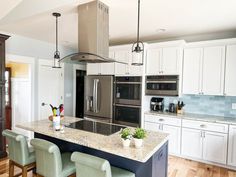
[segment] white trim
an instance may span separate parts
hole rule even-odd
[[[54,66],[51,64],[53,64],[53,60],[43,59],[38,59],[38,67],[37,65],[38,69],[37,67],[38,71],[38,79],[37,77],[38,83],[38,98],[37,103],[38,101],[38,108],[37,106],[38,111],[37,120],[40,120],[40,117],[41,105],[39,97],[40,99],[40,84],[39,86],[40,78],[40,66],[50,67]],[[64,104],[64,79],[65,81],[64,76],[64,65],[65,64],[61,63],[61,73],[63,77],[62,78],[61,86],[62,92],[62,104]],[[56,67],[55,69],[57,69]]]
[[[12,62],[21,63],[25,63],[30,65],[30,72],[29,76],[30,74],[29,80],[31,83],[31,117],[31,121],[35,120],[35,58],[33,57],[22,56],[18,55],[6,54],[6,62]],[[31,132],[31,136],[32,138],[32,134]]]
[[[76,105],[76,70],[81,70],[86,71],[86,65],[78,64],[73,64],[73,115],[75,118],[75,111],[76,107],[75,109]]]

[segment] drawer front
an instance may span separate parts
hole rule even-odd
[[[216,123],[205,122],[201,121],[187,120],[182,120],[182,126],[187,128],[191,128],[203,130],[210,131],[225,133],[228,133],[228,125],[224,124]]]
[[[177,126],[181,126],[181,119],[176,118],[172,117],[159,116],[153,115],[147,115],[146,113],[145,118],[145,122],[150,122],[162,124]]]

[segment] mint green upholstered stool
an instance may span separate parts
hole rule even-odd
[[[110,167],[110,163],[106,160],[101,158],[86,154],[78,152],[74,152],[71,157],[71,159],[74,163],[75,161],[76,169],[76,177],[135,177],[135,174],[129,171],[111,166]]]
[[[61,154],[59,149],[58,146],[48,141],[41,139],[32,139],[30,143],[34,147],[36,155],[36,168],[37,176],[50,177],[66,177],[71,175],[75,173],[75,167],[74,163],[70,160],[71,154],[72,153],[63,153]]]
[[[9,177],[11,177],[15,176],[14,173],[14,166],[16,166],[22,169],[22,176],[25,177],[27,176],[27,172],[34,169],[36,167],[35,162],[35,154],[33,151],[33,149],[28,147],[27,141],[25,136],[12,132],[14,131],[8,130],[4,130],[2,133],[2,135],[6,137],[8,143],[9,159]]]

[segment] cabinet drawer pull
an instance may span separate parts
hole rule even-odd
[[[163,119],[159,119],[160,122],[163,122],[165,120]]]
[[[199,126],[202,128],[206,128],[206,125],[202,124]]]

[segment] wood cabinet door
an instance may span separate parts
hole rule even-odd
[[[163,125],[163,131],[169,133],[169,150],[170,154],[178,155],[180,154],[180,150],[181,134],[181,128],[179,127],[171,126],[167,125]]]
[[[166,48],[163,48],[162,51],[161,68],[161,70],[162,74],[167,75],[179,75],[179,71],[180,57],[179,52],[180,54],[179,48],[175,47],[170,47]]]
[[[0,39],[0,84],[5,84],[5,41]]]
[[[208,131],[202,133],[204,134],[203,137],[203,159],[209,161],[224,164],[226,164],[227,145],[227,134],[211,132],[206,132]]]
[[[228,151],[228,159],[227,157],[228,161],[228,165],[235,166],[236,168],[236,126],[232,126],[232,124],[229,129],[229,136]]]
[[[236,96],[236,45],[228,45],[226,51],[226,56],[225,79],[225,91],[224,91],[227,96]]]
[[[192,158],[202,159],[202,142],[201,131],[199,130],[192,129],[186,128],[182,128],[182,145],[181,154],[188,157],[194,157]]]
[[[192,48],[188,49],[185,49],[184,51],[184,55],[183,74],[183,94],[200,94],[201,90],[201,69],[202,55],[203,49],[201,48]]]
[[[146,66],[146,74],[149,75],[154,75],[161,74],[161,61],[162,53],[162,49],[148,49],[147,53]]]
[[[225,58],[225,46],[215,46],[213,47],[205,47],[203,53],[203,64],[202,69],[203,67],[202,82],[202,90],[203,94],[208,95],[223,95],[224,82],[224,78]]]
[[[87,75],[100,75],[101,73],[101,64],[97,63],[88,63],[87,66]]]

